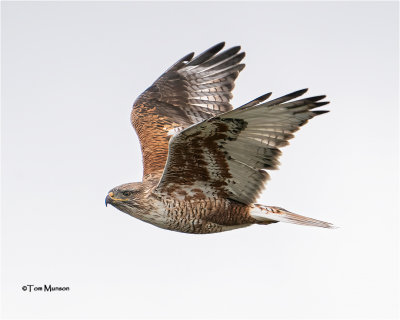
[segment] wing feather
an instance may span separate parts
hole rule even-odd
[[[143,159],[144,179],[156,175],[161,175],[167,158],[169,138],[176,132],[202,121],[232,109],[230,102],[235,80],[245,64],[239,64],[245,56],[244,52],[239,53],[241,47],[237,46],[224,51],[220,52],[226,43],[222,42],[194,57],[194,53],[190,53],[177,61],[146,90],[142,93],[134,103],[131,115],[131,122],[137,133],[141,144]]]
[[[267,170],[277,169],[279,165],[280,147],[287,145],[295,132],[310,119],[328,111],[322,110],[313,112],[313,109],[326,104],[328,102],[319,102],[326,96],[318,96],[293,100],[305,93],[306,88],[273,100],[264,102],[269,96],[269,94],[260,97],[238,108],[219,115],[190,127],[177,134],[170,142],[168,160],[159,184],[157,188],[158,192],[185,200],[191,200],[197,197],[225,197],[246,204],[254,203],[269,177]]]
[[[187,64],[187,67],[193,66],[197,66],[205,62],[211,58],[223,48],[225,44],[224,42],[220,42],[197,56],[197,57]]]
[[[218,55],[217,55],[208,61],[202,64],[202,67],[207,68],[212,66],[217,65],[222,62],[236,55],[241,49],[241,47],[239,46],[234,46],[236,47],[232,47],[222,52]]]

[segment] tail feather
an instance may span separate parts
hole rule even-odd
[[[250,210],[250,215],[255,219],[261,223],[267,223],[272,221],[279,222],[284,222],[289,223],[309,226],[313,226],[327,228],[336,228],[333,224],[315,219],[299,215],[288,211],[282,208],[276,207],[270,207],[257,204]]]

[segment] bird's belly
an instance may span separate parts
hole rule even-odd
[[[239,228],[245,227],[251,224],[242,225],[226,226],[211,222],[200,219],[195,219],[191,220],[187,219],[170,219],[165,229],[186,233],[200,234],[215,233],[226,231]]]
[[[197,219],[173,218],[171,217],[168,221],[167,229],[187,233],[194,233],[199,234],[208,233],[212,233],[225,231],[224,226],[214,223],[205,221],[202,219]]]
[[[216,206],[215,203],[209,204],[203,201],[194,203],[190,202],[164,202],[164,215],[166,224],[165,229],[188,233],[193,233],[200,234],[221,232],[248,226],[252,223],[226,224],[221,224],[211,220],[210,217],[220,213],[224,208]],[[222,207],[225,204],[221,204]]]

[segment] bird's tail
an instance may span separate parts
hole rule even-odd
[[[261,224],[275,222],[283,222],[296,224],[309,226],[313,226],[327,228],[336,228],[333,224],[326,222],[307,217],[292,213],[282,208],[276,207],[271,207],[258,204],[254,204],[250,210],[250,215],[255,219]]]

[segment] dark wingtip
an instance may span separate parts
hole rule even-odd
[[[254,101],[261,102],[262,102],[268,99],[272,94],[272,92],[268,92],[270,93],[267,93],[258,97],[259,98],[254,99]]]
[[[302,95],[308,91],[308,88],[304,88],[304,89],[299,90],[292,93],[292,95],[298,95],[298,96]]]
[[[219,48],[218,51],[220,51],[225,45],[225,41],[221,41],[223,42],[220,42],[213,46],[211,49],[218,48]]]
[[[225,42],[222,42],[218,43],[207,50],[204,52],[209,52],[213,54],[213,55],[217,53],[225,46]]]
[[[246,55],[246,53],[244,52],[242,52],[236,55],[238,56],[236,58],[241,60],[238,61],[241,61]]]
[[[329,101],[322,101],[324,102],[319,102],[315,104],[318,106],[318,107],[329,104],[331,102]]]
[[[270,92],[256,98],[245,104],[240,107],[242,109],[244,109],[257,105],[262,102],[269,98],[271,96],[272,92]]]
[[[281,97],[283,98],[287,97],[291,99],[290,100],[301,96],[308,91],[308,88],[303,88],[305,89],[298,90],[290,93],[285,96]],[[279,97],[278,99],[280,99]]]
[[[312,110],[313,114],[318,115],[324,114],[330,112],[329,110],[316,110],[318,111],[313,111]]]
[[[193,52],[192,52],[188,54],[181,59],[181,61],[190,61],[193,57],[195,53]]]
[[[244,64],[240,64],[236,65],[238,66],[237,70],[240,72],[241,71],[245,68],[246,65]]]
[[[221,42],[217,44],[206,50],[194,58],[194,60],[193,60],[186,65],[188,66],[196,66],[201,64],[208,60],[216,54],[225,46],[225,42]]]
[[[320,96],[315,96],[307,98],[305,98],[309,101],[311,101],[315,102],[323,99],[326,98],[326,95],[318,95]]]
[[[236,54],[241,50],[241,46],[236,46],[232,47],[224,51],[225,55],[226,54],[230,53],[229,54],[228,56],[232,56]]]

